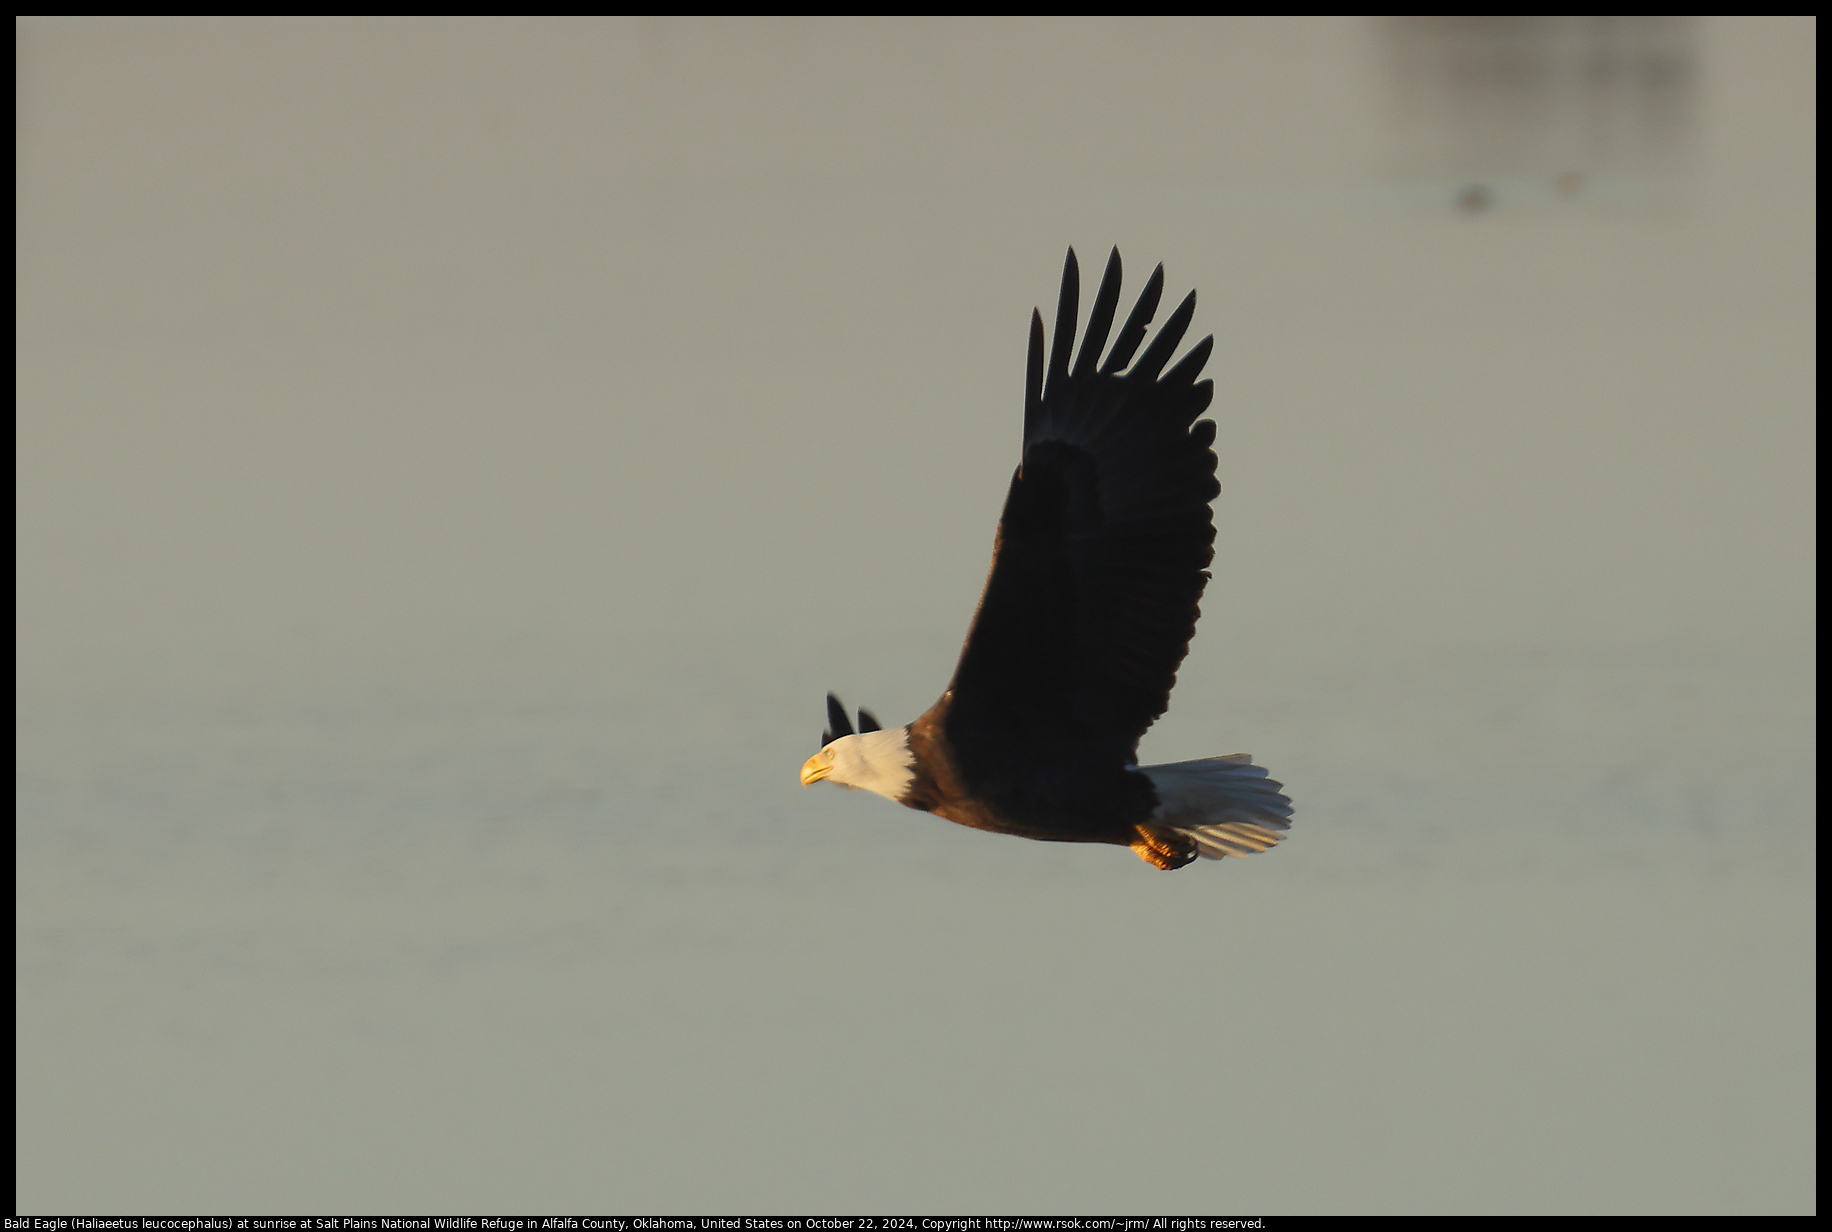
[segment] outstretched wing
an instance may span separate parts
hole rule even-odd
[[[1212,381],[1197,381],[1213,342],[1205,337],[1176,367],[1164,371],[1193,317],[1195,293],[1182,302],[1134,364],[1162,292],[1162,266],[1155,271],[1103,362],[1101,357],[1118,303],[1122,264],[1116,249],[1109,260],[1074,367],[1070,368],[1079,293],[1078,262],[1069,250],[1047,370],[1041,317],[1032,314],[1022,456],[1000,521],[991,572],[952,684],[945,722],[954,747],[1035,762],[1026,778],[1068,781],[1052,771],[1066,758],[1091,759],[1100,770],[1132,763],[1142,734],[1164,710],[1194,631],[1215,537],[1209,502],[1218,494],[1213,421],[1192,424],[1212,400]]]

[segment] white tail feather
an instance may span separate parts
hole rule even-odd
[[[1137,768],[1151,779],[1161,802],[1153,820],[1193,839],[1201,856],[1213,859],[1244,856],[1267,850],[1283,838],[1293,812],[1291,803],[1265,769],[1252,764],[1250,754],[1236,754]]]

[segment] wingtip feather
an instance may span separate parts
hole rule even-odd
[[[1061,385],[1068,377],[1070,354],[1073,348],[1079,301],[1079,265],[1072,246],[1068,251],[1065,260],[1048,364],[1048,379],[1043,394],[1045,402],[1059,392]]]
[[[1143,340],[1160,300],[1164,281],[1164,270],[1161,262],[1148,280],[1132,312],[1127,319],[1110,355],[1100,370],[1103,374],[1113,374],[1125,368]]]
[[[1094,374],[1109,334],[1117,307],[1122,278],[1122,262],[1117,245],[1112,251],[1095,298],[1075,369],[1075,376],[1078,381]]]
[[[1040,418],[1043,402],[1044,339],[1040,310],[1033,309],[1028,349],[1024,429],[1024,440],[1026,444],[1033,439]]]
[[[1132,379],[1152,382],[1156,380],[1185,334],[1193,317],[1197,294],[1192,290],[1167,319],[1157,335],[1128,375]]]
[[[828,727],[822,747],[838,738],[855,733],[845,708],[835,694],[829,693],[827,697],[828,719]]]
[[[1214,340],[1211,334],[1197,343],[1186,356],[1175,365],[1162,379],[1162,383],[1168,386],[1188,386],[1193,384],[1205,365],[1213,349]]]

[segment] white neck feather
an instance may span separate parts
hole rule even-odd
[[[851,788],[865,789],[893,800],[899,800],[908,790],[914,778],[914,756],[907,743],[907,729],[900,727],[891,729],[840,737],[825,747],[832,754],[833,766],[829,781]]]

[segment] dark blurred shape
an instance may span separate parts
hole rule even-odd
[[[1408,16],[1381,19],[1381,31],[1394,82],[1402,171],[1431,178],[1553,177],[1557,189],[1568,197],[1599,173],[1640,174],[1672,170],[1692,139],[1698,72],[1695,18],[1671,16],[1560,17],[1514,16]]]
[[[1491,190],[1484,184],[1477,183],[1465,186],[1458,195],[1457,202],[1459,208],[1468,213],[1477,213],[1486,210],[1492,202]]]

